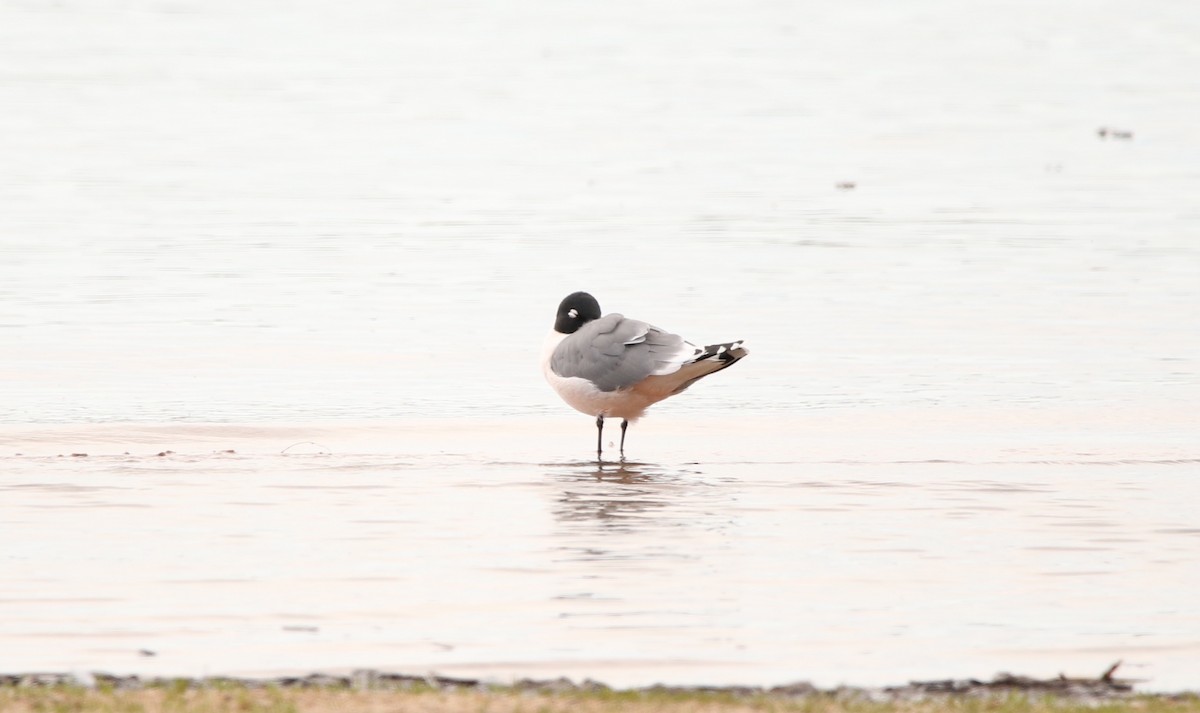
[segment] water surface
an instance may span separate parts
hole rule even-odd
[[[1195,688],[1200,651],[1196,501],[1200,470],[1200,128],[1200,10],[1182,3],[808,3],[661,2],[453,4],[134,1],[114,5],[9,3],[0,8],[0,651],[0,670],[71,669],[198,674],[374,667],[420,672],[590,676],[613,682],[897,683],[911,677],[1097,674],[1117,659],[1156,689]],[[631,429],[627,464],[593,462],[591,422],[556,402],[534,364],[558,299],[577,288],[594,292],[603,306],[707,342],[747,338],[752,357],[664,405]],[[1133,131],[1132,140],[1100,137],[1099,127]]]

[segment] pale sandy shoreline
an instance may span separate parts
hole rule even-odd
[[[412,690],[539,693],[554,694],[607,692],[680,695],[715,694],[746,698],[751,696],[793,700],[818,697],[868,700],[876,702],[918,701],[934,697],[964,697],[1028,695],[1053,697],[1076,701],[1095,702],[1150,695],[1168,698],[1197,696],[1191,691],[1146,693],[1135,690],[1136,681],[1116,675],[1122,662],[1117,662],[1095,677],[1062,675],[1047,679],[1001,673],[988,680],[973,678],[914,681],[896,685],[869,687],[846,685],[823,689],[805,681],[768,685],[655,685],[618,688],[590,678],[575,680],[565,677],[546,679],[526,678],[503,680],[447,676],[431,673],[420,675],[365,669],[342,673],[311,673],[304,675],[261,677],[149,677],[92,672],[50,673],[44,672],[0,673],[0,688],[69,686],[129,690],[159,687],[196,688],[237,686],[254,689],[268,687],[300,689],[339,689],[359,691]]]

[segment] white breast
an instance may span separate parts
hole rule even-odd
[[[633,421],[640,417],[649,406],[662,398],[653,396],[635,388],[605,392],[598,389],[588,380],[578,377],[563,377],[555,373],[550,364],[554,351],[567,335],[551,330],[544,341],[541,358],[542,370],[547,381],[559,396],[571,407],[592,417],[600,416],[626,419]]]

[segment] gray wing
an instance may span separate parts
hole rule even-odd
[[[677,335],[669,333],[643,322],[625,318],[622,314],[613,313],[588,323],[562,341],[552,355],[550,365],[555,373],[564,377],[581,377],[594,383],[598,389],[606,392],[628,387],[651,375],[673,373],[696,354],[696,348]]]

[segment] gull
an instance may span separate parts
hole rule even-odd
[[[575,292],[564,298],[558,308],[553,328],[544,343],[541,360],[544,375],[551,386],[569,406],[597,419],[597,459],[602,458],[602,433],[605,418],[622,418],[620,453],[624,459],[624,439],[629,423],[641,417],[649,406],[683,391],[703,377],[732,365],[748,354],[741,341],[699,347],[655,326],[614,313],[603,316],[598,301],[587,292]]]

